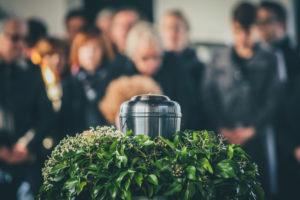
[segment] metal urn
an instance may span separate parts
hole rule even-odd
[[[131,100],[125,102],[121,105],[120,112],[120,126],[121,130],[125,133],[131,130],[135,135],[140,134],[145,134],[151,137],[162,136],[166,138],[170,138],[175,132],[180,131],[181,119],[182,115],[180,105],[176,102],[170,100],[167,96],[159,95],[146,94],[133,97]]]

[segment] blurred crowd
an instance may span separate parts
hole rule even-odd
[[[300,123],[296,120],[300,119],[300,61],[299,52],[291,44],[287,31],[287,13],[284,7],[277,3],[265,1],[261,4],[239,3],[232,12],[231,24],[233,44],[214,52],[212,62],[204,64],[198,57],[189,37],[191,27],[185,15],[179,10],[170,10],[165,13],[156,26],[147,21],[136,8],[126,7],[114,10],[110,9],[101,10],[95,20],[94,24],[89,22],[83,10],[72,10],[65,16],[66,38],[58,38],[48,35],[46,23],[36,18],[25,20],[9,15],[0,20],[0,195],[6,199],[32,199],[37,193],[41,183],[41,169],[46,158],[60,140],[67,135],[73,135],[91,127],[106,125],[118,125],[118,113],[121,103],[136,95],[148,93],[167,95],[181,105],[183,115],[182,122],[182,129],[204,129],[213,130],[222,135],[230,143],[242,145],[258,166],[267,199],[299,199],[300,175]]]

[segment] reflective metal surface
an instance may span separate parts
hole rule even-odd
[[[121,105],[120,112],[120,126],[122,131],[125,132],[132,130],[134,134],[145,134],[151,136],[149,137],[162,136],[168,138],[170,138],[175,132],[180,130],[181,118],[181,110],[179,105],[176,101],[171,101],[168,97],[161,95],[155,95],[147,94],[133,97],[130,101],[125,102]]]

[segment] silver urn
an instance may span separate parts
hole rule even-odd
[[[160,95],[156,95],[146,94],[133,97],[131,100],[125,102],[121,105],[119,119],[120,117],[120,129],[125,133],[128,131],[133,131],[133,134],[143,134],[147,135],[151,137],[162,136],[166,138],[170,138],[175,132],[180,131],[181,119],[182,115],[180,105],[176,102],[171,100],[166,96]]]

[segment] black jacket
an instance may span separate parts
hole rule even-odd
[[[81,69],[78,74],[69,77],[62,81],[63,93],[62,102],[62,106],[60,111],[58,115],[58,121],[61,137],[65,136],[66,134],[71,135],[86,130],[90,128],[107,124],[105,120],[98,107],[98,103],[104,95],[106,87],[111,79],[111,75],[110,71],[107,66],[101,66],[96,72],[95,74],[88,74],[85,70]]]
[[[211,123],[211,128],[215,129],[222,128],[232,128],[249,126],[260,127],[267,125],[273,121],[274,114],[277,103],[278,95],[281,89],[280,83],[278,78],[276,58],[273,54],[264,50],[257,46],[254,48],[254,54],[251,58],[247,60],[239,58],[233,48],[221,50],[206,71],[206,78],[203,90],[203,102],[205,105],[206,112],[205,113]]]
[[[35,136],[28,146],[32,153],[36,154],[40,152],[42,145],[43,136],[52,134],[52,130],[54,129],[54,113],[50,102],[47,97],[39,67],[31,65],[30,62],[25,62],[25,61],[19,64],[12,64],[8,65],[3,62],[0,63],[0,108],[2,108],[2,115],[7,117],[0,119],[0,131],[5,134],[0,136],[6,138],[6,141],[0,141],[4,145],[11,145],[20,139],[27,132],[31,129],[35,132]]]
[[[168,96],[172,100],[176,101],[180,104],[182,112],[183,117],[182,118],[182,129],[197,129],[199,124],[198,115],[196,92],[196,88],[193,84],[193,82],[189,77],[187,73],[181,65],[181,61],[179,61],[176,55],[172,54],[164,54],[162,63],[159,70],[154,74],[152,78],[160,85],[162,89],[164,94]],[[131,61],[131,67],[126,67],[131,70],[127,71],[127,75],[132,75],[140,73],[136,69],[133,63]]]
[[[187,48],[182,51],[183,52],[178,53],[172,52],[166,52],[166,54],[174,54],[175,57],[177,57],[177,60],[180,61],[180,65],[182,68],[182,70],[185,70],[189,78],[189,81],[193,82],[191,83],[198,91],[198,87],[200,87],[202,82],[203,76],[203,75],[205,68],[204,64],[200,61],[196,54],[196,52],[194,49],[190,48]]]
[[[274,43],[273,43],[272,47],[273,47],[275,51],[278,50],[283,54],[284,59],[287,71],[288,79],[293,84],[294,80],[295,82],[297,78],[300,74],[300,59],[299,52],[295,49],[297,48],[293,48],[288,37],[286,37],[281,40]]]

